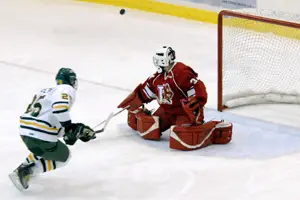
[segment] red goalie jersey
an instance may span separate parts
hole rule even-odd
[[[129,109],[128,118],[128,125],[139,133],[144,139],[159,140],[162,132],[171,129],[170,147],[175,149],[188,150],[196,149],[204,147],[214,143],[219,144],[228,143],[231,139],[231,134],[232,124],[225,124],[220,121],[214,121],[204,124],[204,113],[203,108],[207,101],[207,95],[206,88],[203,82],[198,79],[198,74],[190,67],[180,62],[175,62],[175,51],[170,47],[164,47],[158,50],[153,58],[154,63],[157,68],[157,72],[146,80],[143,84],[138,85],[134,91],[117,107]],[[154,113],[150,113],[140,106],[151,101],[156,99],[160,107]]]
[[[191,68],[180,62],[176,62],[168,72],[162,73],[156,73],[145,81],[139,89],[139,93],[142,100],[142,102],[146,103],[156,99],[159,104],[164,111],[165,112],[174,116],[182,115],[186,115],[186,112],[183,110],[182,103],[183,100],[187,100],[192,97],[197,99],[199,101],[197,103],[202,107],[206,104],[207,100],[207,94],[205,86],[201,80],[198,80],[198,74]],[[202,112],[200,122],[202,122],[203,118],[203,114]]]

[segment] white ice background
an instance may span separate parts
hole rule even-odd
[[[223,113],[216,112],[217,76],[217,43],[216,26],[170,17],[129,10],[124,16],[119,15],[119,8],[61,0],[0,0],[0,59],[1,123],[0,200],[14,199],[49,200],[64,199],[68,200],[85,199],[114,200],[262,200],[298,200],[300,196],[300,130],[299,105],[258,105],[232,109]],[[136,85],[144,80],[155,71],[152,62],[152,55],[155,49],[163,45],[171,45],[176,51],[178,59],[193,67],[207,86],[209,97],[206,112],[206,120],[223,118],[234,123],[233,141],[229,144],[221,146],[212,146],[198,151],[184,152],[169,149],[168,132],[163,133],[162,142],[145,141],[126,125],[126,112],[113,119],[104,133],[90,143],[79,142],[71,147],[72,159],[64,168],[45,174],[32,181],[29,191],[22,193],[16,190],[8,178],[8,174],[29,154],[18,134],[19,116],[30,102],[34,93],[43,87],[50,87],[55,84],[54,75],[60,67],[69,67],[74,69],[80,78],[77,99],[72,111],[73,121],[94,125],[106,118]]]

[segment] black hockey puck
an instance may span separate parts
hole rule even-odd
[[[125,14],[125,9],[121,9],[120,12],[121,15]]]

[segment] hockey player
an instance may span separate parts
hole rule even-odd
[[[87,126],[81,123],[72,123],[70,116],[70,110],[75,100],[75,92],[77,88],[77,78],[75,72],[68,68],[61,68],[56,75],[57,86],[53,88],[47,88],[40,91],[35,95],[31,104],[29,104],[27,110],[20,116],[20,134],[23,141],[27,147],[30,153],[23,163],[9,175],[10,178],[16,187],[21,191],[28,188],[28,185],[30,178],[41,173],[52,171],[65,165],[70,160],[70,152],[68,147],[57,138],[62,137],[67,145],[72,145],[79,139],[86,142],[93,138],[94,138],[94,131]]]
[[[156,140],[160,139],[161,133],[171,128],[170,147],[176,149],[187,150],[198,149],[213,144],[227,144],[231,139],[232,124],[219,121],[211,121],[204,124],[204,113],[203,108],[207,101],[207,95],[206,88],[203,82],[198,79],[198,74],[190,67],[180,62],[176,62],[175,51],[170,47],[165,46],[157,50],[153,58],[153,62],[157,69],[156,73],[148,78],[143,84],[138,85],[135,89],[117,108],[128,108],[128,125],[135,130],[145,139]],[[153,114],[142,107],[145,103],[151,102],[155,98],[160,106]]]

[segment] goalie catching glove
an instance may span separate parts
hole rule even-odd
[[[190,97],[186,100],[187,99],[182,99],[181,102],[183,109],[187,115],[193,125],[196,125],[203,124],[204,120],[203,109],[203,105],[201,105],[201,101],[199,100],[194,96],[191,97]]]
[[[66,144],[70,145],[74,145],[77,140],[78,139],[79,139],[84,142],[88,142],[90,140],[95,138],[95,134],[93,130],[88,126],[85,125],[81,123],[74,123],[69,126],[65,128],[65,133],[63,138]]]
[[[139,95],[139,92],[138,92],[141,86],[141,83],[140,85],[136,87],[134,91],[121,102],[118,106],[118,108],[125,108],[129,110],[129,111],[133,111],[139,108],[139,107],[143,105],[143,104],[142,100]]]

